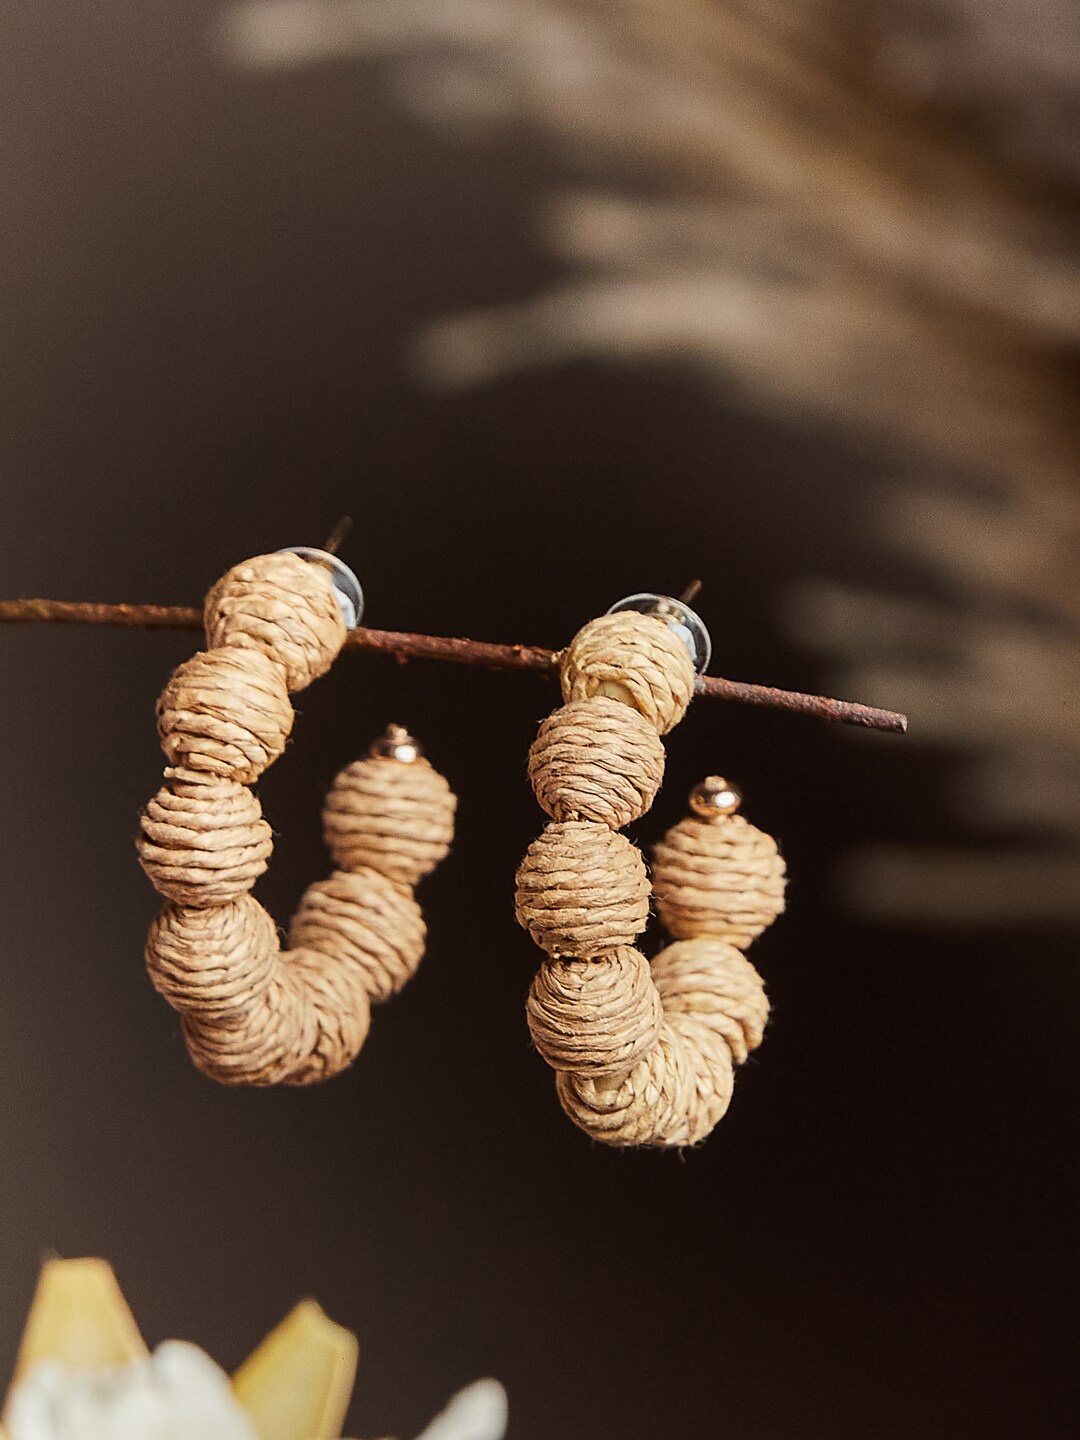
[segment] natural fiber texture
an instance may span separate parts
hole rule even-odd
[[[732,1059],[723,1041],[699,1021],[678,1014],[665,1020],[655,1044],[624,1075],[599,1078],[580,1073],[561,1072],[556,1075],[557,1092],[565,1113],[592,1138],[608,1144],[625,1146],[683,1147],[703,1141],[726,1111],[733,1091]]]
[[[399,886],[372,869],[364,867],[352,872],[337,871],[308,888],[292,921],[289,936],[290,946],[309,949],[359,972],[371,1001],[380,1003],[399,991],[415,972],[424,951],[425,927],[420,908],[409,890]]]
[[[618,830],[644,814],[652,804],[663,777],[665,753],[655,727],[625,703],[601,694],[564,705],[543,721],[529,753],[528,774],[539,804],[554,820],[590,820]]]
[[[200,907],[221,905],[246,893],[265,870],[273,847],[272,833],[254,793],[235,781],[176,769],[148,805],[143,815],[137,846],[142,865],[158,892],[181,905]]]
[[[725,1041],[735,1062],[741,1065],[762,1040],[769,1012],[769,1005],[761,977],[741,952],[725,942],[707,939],[678,941],[662,949],[652,961],[652,977],[666,1015],[678,1013],[695,1018],[711,1028]]]
[[[743,950],[784,910],[785,867],[774,840],[737,814],[708,820],[688,817],[672,828],[654,850],[653,879],[656,907],[667,929],[678,938],[706,937],[724,940]]]
[[[248,892],[270,858],[272,838],[255,796],[246,787],[281,753],[293,719],[288,694],[328,668],[344,637],[329,575],[319,567],[291,555],[259,557],[233,569],[212,591],[205,608],[211,651],[199,653],[174,672],[158,704],[159,734],[172,767],[143,816],[138,848],[147,875],[169,902],[151,926],[145,955],[153,984],[182,1015],[184,1036],[195,1065],[208,1076],[230,1085],[308,1084],[336,1074],[354,1060],[368,1033],[371,1003],[395,993],[415,971],[423,950],[426,929],[410,887],[446,854],[452,835],[455,799],[444,779],[424,761],[379,757],[357,762],[337,777],[327,802],[326,829],[339,869],[307,890],[291,927],[292,949],[282,951],[274,922]]]
[[[561,681],[564,700],[568,702],[604,695],[633,707],[662,734],[672,729],[684,715],[693,695],[696,675],[687,647],[661,619],[631,611],[621,611],[594,619],[582,628],[561,657]]]
[[[163,750],[172,766],[233,779],[242,784],[252,784],[283,751],[294,719],[281,668],[259,650],[225,649],[197,653],[175,671],[157,703],[158,731]]]
[[[407,764],[390,758],[370,757],[355,762],[338,775],[325,801],[323,819],[326,842],[336,863],[343,869],[372,868],[399,884],[413,886],[446,856],[453,834],[456,799],[445,779],[422,758]]]
[[[198,909],[168,903],[152,923],[147,941],[146,958],[151,980],[160,993],[179,1011],[204,1016],[241,1013],[254,998],[264,993],[271,984],[280,954],[277,933],[272,919],[257,901],[246,895],[220,906]]]
[[[287,970],[280,966],[268,987],[252,997],[244,1007],[213,1019],[182,1011],[182,1030],[192,1062],[207,1077],[225,1085],[266,1086],[284,1082],[298,1064],[304,1064],[317,1043],[315,1011],[292,986]]]
[[[292,553],[272,553],[250,559],[230,569],[207,595],[204,617],[208,648],[238,647],[260,650],[284,670],[286,685],[291,692],[305,687],[328,670],[342,647],[347,633],[327,570]]]
[[[529,775],[540,805],[555,819],[527,851],[517,876],[516,917],[548,955],[533,981],[527,1004],[527,1021],[536,1048],[555,1072],[559,1101],[572,1121],[598,1142],[621,1146],[681,1147],[700,1143],[723,1116],[732,1098],[734,1069],[762,1039],[769,1008],[761,978],[739,951],[783,909],[783,867],[774,842],[738,817],[689,818],[673,828],[657,848],[655,880],[659,913],[678,940],[661,951],[651,967],[631,943],[646,925],[649,893],[645,867],[636,849],[616,831],[648,810],[663,776],[664,752],[658,737],[680,720],[693,693],[694,669],[682,641],[654,617],[621,611],[586,624],[561,657],[564,706],[542,723],[529,755]]]
[[[622,947],[584,964],[571,960],[549,960],[543,963],[534,980],[527,1003],[528,1025],[536,1048],[552,1068],[590,1076],[623,1073],[657,1041],[663,1017],[660,996],[652,982],[648,960],[633,947]]]
[[[647,924],[649,903],[648,876],[640,853],[624,836],[587,820],[550,823],[528,849],[517,873],[516,917],[537,944],[552,956],[567,955],[583,959],[631,944]]]
[[[287,952],[287,976],[298,1003],[307,1013],[304,1026],[291,1062],[281,1078],[287,1084],[304,1085],[332,1078],[351,1064],[364,1044],[370,1027],[370,1004],[374,997],[367,991],[365,974],[349,964],[328,964],[326,954],[294,947]]]

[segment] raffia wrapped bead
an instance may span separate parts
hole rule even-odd
[[[673,827],[655,849],[653,863],[653,888],[657,909],[667,929],[677,938],[711,938],[725,941],[743,950],[784,910],[785,868],[774,839],[735,814],[708,820],[688,817]]]
[[[235,647],[258,650],[283,669],[288,691],[300,690],[330,669],[347,635],[328,571],[291,553],[269,553],[243,562],[230,569],[209,592],[203,609],[208,648]]]
[[[152,923],[146,945],[146,964],[154,986],[174,1007],[186,1013],[209,1017],[240,1010],[270,985],[278,961],[279,947],[275,925],[263,907],[248,894],[225,904],[209,908],[192,908],[168,902]]]
[[[370,1004],[362,975],[349,966],[327,963],[327,957],[300,949],[280,954],[267,983],[250,991],[222,1013],[210,1013],[188,1006],[183,1013],[183,1032],[193,1061],[203,1073],[224,1084],[263,1085],[282,1083],[301,1085],[326,1079],[347,1067],[360,1051],[370,1027]]]
[[[182,906],[202,907],[220,905],[249,891],[257,878],[265,872],[273,846],[272,832],[252,791],[233,780],[182,770],[172,771],[141,817],[141,832],[136,845],[142,865],[158,892]]]
[[[346,871],[369,867],[397,883],[411,887],[432,870],[447,854],[453,834],[456,799],[446,780],[423,757],[409,763],[371,755],[346,767],[335,779],[322,810],[325,839],[337,866]]]
[[[693,695],[696,678],[694,664],[684,643],[663,621],[638,612],[621,611],[593,619],[580,630],[561,657],[561,681],[564,700],[569,702],[603,694],[637,710],[660,734],[666,733],[682,719]]]
[[[670,1030],[679,1034],[685,1046],[688,1058],[691,1092],[688,1107],[666,1117],[654,1143],[669,1147],[685,1147],[698,1144],[707,1137],[726,1113],[732,1100],[734,1087],[734,1064],[732,1054],[721,1036],[704,1019],[677,1011],[665,1012],[666,1023]]]
[[[158,730],[163,750],[172,766],[233,779],[242,784],[252,784],[283,751],[294,718],[281,668],[260,651],[252,649],[219,649],[195,654],[174,672],[157,702]]]
[[[555,820],[587,819],[618,830],[641,816],[651,806],[663,777],[666,752],[654,726],[628,705],[608,696],[598,695],[562,706],[543,721],[529,753],[528,774],[539,804]]]
[[[571,1120],[595,1140],[619,1146],[683,1147],[701,1142],[722,1117],[730,1102],[733,1086],[731,1058],[720,1038],[684,1016],[665,1022],[655,1043],[626,1073],[605,1078],[565,1071],[556,1074],[556,1089],[562,1107]]]
[[[291,949],[303,948],[334,959],[338,966],[353,969],[362,974],[364,986],[371,1000],[378,1003],[397,993],[415,972],[424,950],[425,927],[420,908],[413,896],[381,874],[367,867],[351,872],[339,871],[307,888],[292,922],[289,937]]]
[[[551,959],[542,964],[533,982],[527,1002],[527,1020],[535,1047],[553,1069],[595,1075],[623,1072],[655,1043],[664,1017],[659,996],[650,978],[649,962],[633,947],[621,947],[584,964],[571,960]]]
[[[301,948],[291,948],[285,956],[288,979],[310,1016],[310,1022],[301,1029],[294,1052],[281,1076],[284,1083],[294,1085],[316,1083],[337,1075],[356,1059],[369,1033],[371,997],[366,988],[364,975],[347,963],[328,964],[326,956]]]
[[[527,850],[516,876],[516,917],[537,944],[552,956],[567,955],[584,959],[632,944],[648,923],[649,889],[646,868],[639,852],[626,837],[603,826],[584,821],[551,822]]]
[[[227,1014],[210,1017],[191,1012],[182,1013],[182,1029],[191,1059],[198,1069],[208,1077],[224,1085],[267,1086],[285,1082],[301,1060],[313,1052],[317,1044],[318,1017],[315,1008],[291,981],[286,969],[278,967],[269,985]]]
[[[749,1052],[761,1045],[769,1013],[769,1005],[763,981],[754,967],[739,950],[726,942],[708,939],[676,941],[662,949],[652,960],[652,976],[666,1015],[681,1014],[692,1016],[707,1025],[723,1038],[737,1064],[744,1063]]]

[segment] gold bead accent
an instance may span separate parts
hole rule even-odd
[[[406,728],[396,724],[390,724],[383,735],[373,742],[368,752],[370,757],[391,759],[406,764],[412,764],[422,757],[423,752],[419,742],[410,734]]]
[[[689,798],[689,807],[696,816],[705,819],[713,819],[732,815],[739,809],[743,797],[739,788],[722,777],[711,775],[694,787]]]

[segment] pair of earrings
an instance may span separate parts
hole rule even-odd
[[[230,570],[208,593],[204,613],[207,647],[176,669],[157,703],[158,731],[168,763],[164,783],[143,814],[138,847],[144,870],[167,902],[149,930],[145,959],[155,987],[180,1014],[189,1053],[200,1070],[225,1084],[305,1084],[328,1078],[352,1063],[368,1034],[371,1004],[395,994],[414,973],[423,952],[426,928],[412,889],[447,854],[453,834],[456,797],[408,733],[396,726],[334,780],[323,808],[324,832],[336,869],[305,891],[282,949],[274,922],[249,892],[269,862],[273,838],[251,786],[284,749],[294,719],[289,695],[327,671],[362,613],[363,597],[354,573],[328,552],[299,547],[254,558]],[[634,943],[647,924],[651,889],[642,856],[620,830],[647,811],[661,784],[665,753],[661,738],[682,718],[710,655],[707,631],[687,604],[664,597],[639,594],[586,625],[559,657],[564,704],[543,722],[529,756],[529,777],[550,821],[517,872],[516,917],[546,954],[528,997],[527,1018],[535,1046],[556,1072],[558,1098],[569,1117],[596,1140],[615,1145],[686,1146],[702,1140],[727,1110],[735,1068],[761,1040],[768,1009],[762,982],[742,951],[783,909],[784,866],[773,841],[737,815],[739,792],[715,777],[696,787],[689,817],[671,829],[656,849],[653,871],[656,908],[674,940],[649,963]]]

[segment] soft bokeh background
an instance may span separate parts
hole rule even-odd
[[[780,836],[792,876],[789,914],[755,950],[776,1008],[766,1046],[741,1075],[732,1111],[703,1150],[682,1158],[595,1150],[563,1119],[520,1013],[535,955],[511,916],[512,869],[541,820],[523,776],[524,751],[555,693],[539,678],[349,656],[300,700],[294,745],[260,788],[279,846],[259,896],[282,918],[326,863],[317,818],[325,784],[391,718],[413,726],[462,796],[455,854],[422,889],[432,940],[419,977],[377,1019],[354,1072],[310,1093],[228,1094],[196,1076],[139,960],[154,901],[131,843],[159,770],[152,701],[192,636],[12,626],[1,634],[0,1354],[11,1357],[42,1252],[109,1257],[152,1340],[181,1334],[232,1365],[300,1294],[311,1293],[362,1338],[353,1432],[413,1434],[458,1383],[490,1371],[510,1387],[513,1440],[755,1436],[755,1440],[1007,1440],[1074,1433],[1076,1149],[1080,796],[1076,456],[1078,25],[1066,0],[836,4],[429,0],[37,6],[14,0],[0,22],[1,593],[191,603],[234,560],[285,543],[317,543],[346,512],[372,625],[557,645],[621,594],[701,579],[719,673],[909,709],[910,737],[851,735],[807,720],[701,702],[671,739],[667,786],[635,837],[646,845],[679,815],[689,785],[718,768],[744,785],[750,817]]]

